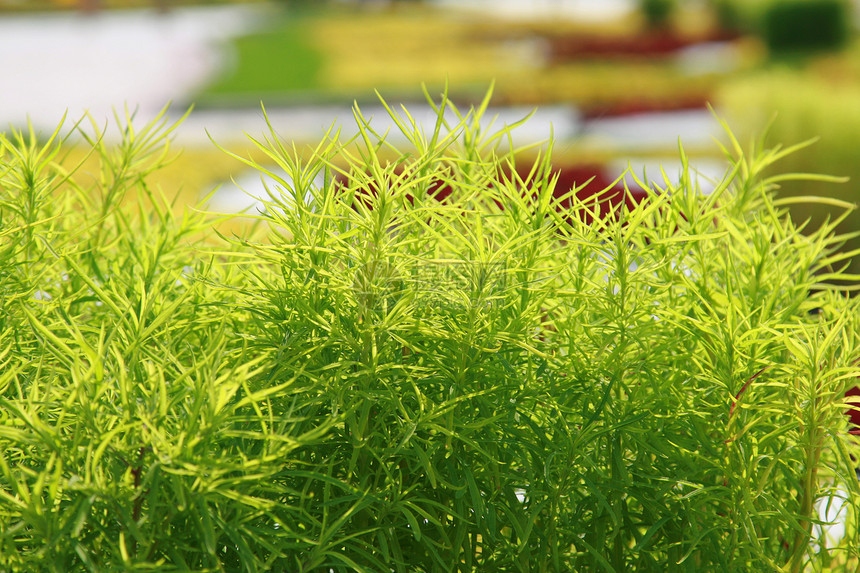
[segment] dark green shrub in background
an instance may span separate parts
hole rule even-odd
[[[713,0],[711,4],[721,29],[725,31],[736,32],[744,32],[750,29],[749,23],[745,19],[741,9],[734,0]]]
[[[680,183],[655,185],[643,205],[586,224],[584,212],[600,207],[556,187],[549,148],[524,172],[505,143],[510,127],[491,133],[478,127],[486,105],[462,115],[443,99],[437,124],[425,132],[404,112],[391,114],[408,145],[395,144],[376,133],[357,109],[358,138],[342,144],[333,133],[311,153],[298,152],[271,132],[258,147],[290,175],[277,181],[259,218],[269,236],[212,245],[199,238],[207,222],[198,214],[176,219],[146,176],[165,159],[164,123],[126,132],[118,147],[91,139],[103,168],[88,189],[62,165],[55,138],[41,145],[24,136],[1,140],[0,211],[0,569],[14,571],[751,571],[858,565],[857,486],[842,395],[858,376],[858,303],[828,289],[812,290],[840,261],[831,224],[803,236],[770,191],[780,178],[759,176],[784,150],[727,150],[733,166],[712,194],[702,196],[685,166]],[[841,539],[826,539],[819,529],[816,505],[844,491],[847,532]],[[431,194],[444,186],[452,191],[442,202]]]
[[[732,2],[725,0],[715,0],[711,3],[721,29],[729,31],[740,31],[742,27],[740,15]]]
[[[851,25],[849,8],[845,0],[786,0],[772,3],[764,12],[762,19],[762,36],[770,51],[775,54],[840,49],[847,44]]]
[[[653,27],[657,28],[665,26],[669,22],[676,7],[676,0],[640,0],[640,9],[649,27]]]

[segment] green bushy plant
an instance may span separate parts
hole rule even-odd
[[[199,235],[208,223],[200,213],[177,219],[146,176],[167,159],[167,123],[127,129],[117,147],[89,139],[103,168],[84,184],[63,163],[56,135],[40,145],[25,134],[2,138],[0,264],[0,569],[14,571],[725,571],[822,569],[836,563],[858,566],[857,487],[842,395],[858,376],[857,302],[816,284],[840,272],[832,223],[802,235],[771,192],[782,176],[761,177],[764,168],[792,150],[727,148],[732,167],[711,195],[701,194],[685,165],[679,184],[651,184],[647,202],[600,217],[598,204],[556,187],[549,146],[526,164],[509,143],[510,125],[495,132],[481,127],[488,100],[463,114],[443,97],[435,125],[424,131],[405,111],[388,110],[405,145],[377,132],[356,107],[359,136],[344,143],[333,130],[309,153],[281,141],[275,130],[255,143],[289,178],[245,159],[275,181],[258,220],[267,234],[212,245]],[[837,541],[820,533],[817,503],[847,491],[846,534]]]
[[[792,52],[803,52],[815,50],[833,50],[842,48],[848,43],[851,26],[849,5],[843,0],[787,0],[772,3],[765,10],[762,17],[762,36],[772,54],[781,54]]]

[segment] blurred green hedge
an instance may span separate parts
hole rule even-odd
[[[848,7],[843,0],[789,0],[771,4],[764,12],[762,23],[762,36],[772,54],[777,54],[821,50],[836,50],[844,47],[849,40],[850,18]]]

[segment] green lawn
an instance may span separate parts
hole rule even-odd
[[[207,98],[220,99],[226,97],[246,98],[260,94],[299,92],[305,92],[317,89],[324,56],[311,40],[311,31],[308,22],[309,16],[295,16],[279,20],[269,29],[239,38],[233,44],[235,61],[227,68],[219,79],[205,91],[201,99],[205,102]]]

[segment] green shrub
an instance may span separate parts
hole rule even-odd
[[[676,7],[676,0],[640,0],[640,10],[648,25],[652,27],[658,27],[665,26],[669,21]]]
[[[721,29],[736,32],[746,32],[752,30],[754,26],[751,20],[749,3],[744,3],[734,0],[712,0],[711,4]]]
[[[786,0],[772,3],[764,12],[762,20],[762,37],[771,52],[777,54],[789,52],[801,52],[817,50],[833,50],[843,48],[849,39],[850,15],[848,7],[843,0]]]
[[[721,29],[729,31],[739,31],[743,30],[743,21],[736,4],[729,0],[714,0],[711,4]]]
[[[803,236],[770,192],[778,179],[758,176],[784,152],[730,149],[733,167],[711,195],[701,195],[685,167],[679,185],[654,186],[646,203],[589,224],[573,211],[600,208],[555,185],[550,149],[520,170],[505,143],[509,127],[493,133],[478,127],[487,104],[461,115],[443,98],[436,125],[425,132],[404,112],[390,113],[410,145],[397,146],[378,134],[356,108],[359,137],[343,143],[332,133],[310,153],[300,152],[270,133],[258,147],[291,176],[277,180],[259,220],[269,235],[213,244],[200,237],[207,221],[193,212],[177,220],[146,176],[166,159],[165,123],[132,130],[116,148],[90,138],[103,167],[85,189],[62,163],[56,136],[39,146],[25,135],[2,139],[0,277],[0,569],[11,571],[742,571],[857,564],[857,487],[842,395],[858,376],[858,302],[814,285],[838,260],[831,224]],[[818,533],[816,504],[838,491],[849,492],[845,538],[827,541]],[[443,185],[452,191],[442,202],[427,193]]]
[[[726,30],[748,33],[753,33],[759,31],[762,15],[773,2],[769,0],[711,0],[710,3],[722,28]]]

